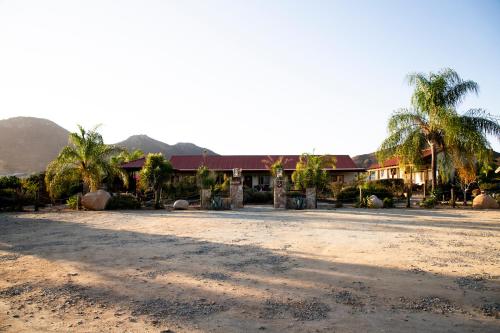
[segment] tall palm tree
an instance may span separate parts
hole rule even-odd
[[[125,184],[128,185],[128,178],[126,172],[111,162],[111,157],[121,152],[121,148],[105,144],[101,135],[96,127],[88,131],[78,124],[78,132],[70,133],[69,138],[69,145],[63,148],[56,159],[48,165],[46,173],[46,182],[49,189],[54,188],[68,177],[75,177],[83,182],[84,188],[93,191],[98,190],[104,178],[109,175],[119,175]]]
[[[401,159],[401,163],[417,164],[421,163],[421,151],[427,147],[431,152],[432,190],[436,188],[437,160],[437,153],[442,153],[444,158],[457,159],[466,152],[479,159],[487,158],[486,152],[491,148],[486,137],[487,134],[500,137],[500,127],[496,118],[479,109],[470,110],[463,115],[457,113],[456,108],[468,93],[477,93],[479,88],[476,82],[469,80],[464,81],[453,69],[445,69],[436,73],[424,74],[420,73],[408,74],[408,83],[415,87],[411,101],[413,107],[400,109],[393,113],[388,123],[389,135],[380,146],[377,156],[379,160],[383,161],[392,156],[397,156]]]

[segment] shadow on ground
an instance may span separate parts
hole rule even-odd
[[[23,281],[16,281],[13,288],[1,290],[0,298],[15,304],[29,301],[44,308],[64,304],[64,310],[70,309],[74,300],[75,309],[85,313],[96,307],[120,309],[134,320],[143,320],[154,327],[175,327],[186,330],[198,328],[204,331],[245,331],[249,330],[294,331],[369,331],[382,328],[386,331],[472,331],[498,331],[499,323],[487,315],[494,315],[500,302],[498,278],[477,283],[481,288],[464,290],[453,277],[415,270],[402,270],[385,267],[344,263],[316,258],[310,255],[286,250],[271,250],[257,245],[239,245],[236,238],[227,244],[168,234],[153,234],[136,231],[99,228],[83,223],[73,223],[50,218],[40,219],[11,214],[0,216],[0,249],[12,258],[2,263],[15,266],[15,262],[27,256],[48,260],[51,264],[68,263],[77,269],[79,274],[55,282],[49,274],[36,277],[25,276]],[[356,228],[371,228],[443,227],[483,231],[498,231],[498,224],[446,221],[447,213],[431,212],[439,218],[437,222],[413,220],[423,215],[422,211],[401,214],[395,209],[383,213],[357,210],[355,214],[387,219],[373,227],[369,221],[352,219],[353,211],[336,210],[332,215],[312,213],[260,211],[256,209],[245,212],[202,212],[172,213],[175,218],[239,219],[243,223],[265,221],[293,223],[307,221],[308,215],[316,215],[313,220],[326,221],[342,218]],[[123,219],[138,213],[127,212],[119,213]]]

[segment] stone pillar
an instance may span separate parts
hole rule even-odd
[[[243,186],[241,181],[241,177],[232,177],[230,184],[230,191],[231,207],[232,209],[243,208]]]
[[[211,189],[202,189],[201,192],[200,197],[201,205],[201,209],[210,209],[211,205]]]
[[[306,188],[306,209],[316,209],[316,188],[314,187],[310,188]]]
[[[273,185],[274,193],[274,208],[286,208],[287,204],[286,188],[284,180],[279,178],[275,178],[274,181],[274,187]]]

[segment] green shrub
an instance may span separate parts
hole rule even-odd
[[[67,199],[66,204],[68,207],[69,208],[75,210],[78,208],[78,199],[79,201],[78,195],[73,195]]]
[[[393,179],[383,179],[371,181],[371,183],[378,187],[383,187],[389,190],[393,193],[403,194],[404,190],[404,180],[400,178],[395,178]]]
[[[0,211],[13,211],[20,210],[23,208],[18,199],[17,192],[13,189],[0,189]]]
[[[0,211],[21,211],[26,200],[23,194],[23,190],[21,180],[14,176],[5,176],[0,178]]]
[[[368,197],[374,195],[383,200],[385,198],[391,198],[394,196],[392,191],[388,188],[380,184],[377,184],[373,182],[368,182],[362,187],[363,196]]]
[[[340,201],[336,201],[335,204],[335,208],[341,208],[343,207],[343,203]]]
[[[358,199],[354,205],[355,208],[367,208],[368,206],[368,197],[363,197],[360,202]]]
[[[354,202],[358,200],[359,198],[359,190],[357,187],[353,186],[349,186],[342,189],[337,196],[337,200],[343,202]]]
[[[112,197],[109,201],[106,207],[107,210],[115,210],[140,209],[141,205],[137,198],[131,194],[117,194]]]
[[[420,206],[424,208],[433,208],[437,205],[438,201],[436,197],[433,196],[429,196],[431,197],[426,198],[420,202]]]
[[[245,189],[244,192],[244,203],[267,204],[272,204],[274,200],[273,192],[269,191],[259,191],[252,189]]]
[[[13,189],[20,188],[21,186],[21,180],[15,176],[4,176],[0,177],[0,189]]]
[[[500,181],[496,181],[494,182],[480,183],[479,185],[480,189],[485,191],[488,193],[500,193]]]
[[[186,199],[194,197],[199,196],[199,188],[197,182],[196,176],[185,176],[175,182],[166,184],[164,185],[163,189],[169,199],[175,200],[178,199]]]
[[[394,203],[392,198],[386,197],[383,200],[383,208],[394,208]]]

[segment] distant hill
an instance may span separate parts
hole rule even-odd
[[[68,142],[68,131],[50,120],[31,117],[17,117],[0,120],[0,175],[5,174],[24,173],[28,174],[45,170],[47,164],[57,156],[60,151]]]
[[[352,157],[352,159],[358,167],[365,168],[366,168],[373,164],[377,162],[377,159],[375,155],[375,152],[371,153],[370,153],[359,155]]]
[[[17,117],[0,120],[0,175],[25,174],[29,174],[44,171],[48,163],[57,157],[62,148],[68,144],[68,139],[69,131],[49,120],[40,118],[28,117]],[[190,143],[178,143],[173,146],[151,138],[145,135],[135,135],[130,137],[126,140],[116,144],[131,150],[136,149],[140,149],[146,153],[153,152],[160,152],[169,157],[172,155],[193,155],[202,154],[205,149],[194,144]],[[216,155],[213,151],[206,149],[208,155]]]
[[[115,145],[126,148],[129,150],[134,150],[139,149],[146,153],[156,153],[161,152],[165,156],[169,157],[173,155],[201,155],[205,150],[208,155],[217,155],[216,153],[210,150],[191,143],[179,143],[172,145],[153,139],[146,135],[134,135],[121,142],[116,143]]]

